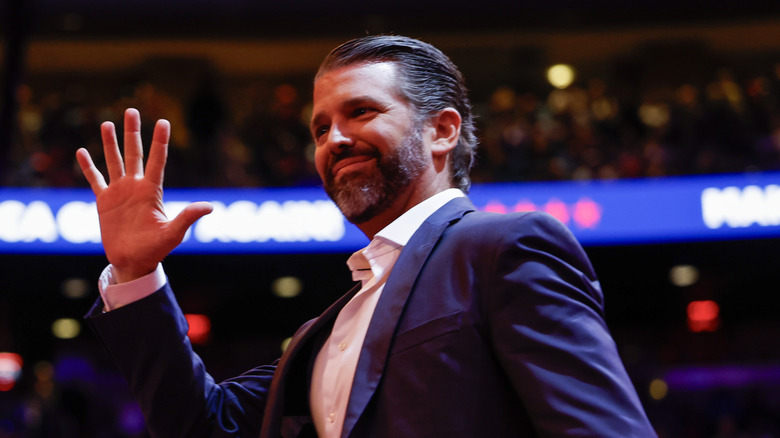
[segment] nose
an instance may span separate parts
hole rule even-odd
[[[352,138],[348,133],[345,126],[334,123],[329,128],[327,134],[326,145],[327,149],[334,153],[337,153],[352,146],[353,142]]]

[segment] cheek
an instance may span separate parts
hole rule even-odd
[[[325,173],[327,162],[327,151],[323,147],[319,147],[315,149],[315,167],[321,179],[325,180]]]
[[[382,155],[386,154],[398,145],[402,139],[402,135],[399,135],[399,131],[391,125],[374,124],[374,125],[363,127],[359,133],[364,144],[370,145],[371,148]]]

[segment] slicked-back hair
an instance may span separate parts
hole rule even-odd
[[[444,109],[450,107],[459,111],[462,120],[460,136],[457,144],[450,154],[451,176],[453,185],[468,193],[471,183],[469,173],[474,161],[478,141],[476,137],[472,110],[463,76],[455,64],[443,53],[432,45],[409,37],[390,35],[377,35],[353,39],[333,49],[321,64],[316,77],[338,68],[361,63],[380,62],[394,62],[399,69],[401,78],[400,91],[416,110],[418,116],[424,123]]]

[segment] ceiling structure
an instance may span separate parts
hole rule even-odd
[[[640,24],[708,22],[763,17],[780,14],[780,2],[763,0],[745,0],[738,2],[722,0],[701,1],[695,0],[637,0],[628,2],[617,0],[479,0],[427,0],[368,0],[362,1],[346,0],[332,1],[310,0],[271,1],[241,0],[208,1],[166,0],[107,1],[93,0],[5,0],[25,10],[31,19],[33,35],[65,36],[72,35],[143,37],[157,36],[298,38],[316,36],[352,36],[356,32],[390,32],[408,34],[437,32],[547,29],[600,28],[606,26],[632,27]]]

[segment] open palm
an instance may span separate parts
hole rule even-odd
[[[76,156],[80,166],[96,197],[104,250],[120,283],[136,279],[153,271],[159,262],[181,242],[187,230],[197,219],[211,212],[213,207],[207,202],[190,203],[174,220],[168,220],[163,208],[163,178],[171,125],[165,120],[159,120],[155,127],[145,172],[143,161],[143,150],[140,132],[140,115],[136,109],[127,109],[124,118],[124,160],[120,153],[115,128],[112,122],[106,122],[101,125],[101,133],[109,179],[108,185],[85,148],[79,149]]]

